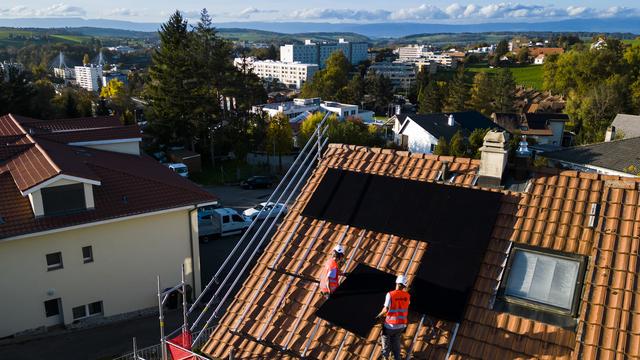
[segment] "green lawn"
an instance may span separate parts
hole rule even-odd
[[[524,66],[515,66],[509,68],[513,74],[517,84],[531,87],[538,90],[542,90],[543,80],[543,65],[526,65]],[[485,65],[469,66],[466,69],[471,72],[481,72],[496,73],[501,69],[495,68],[492,69]]]
[[[68,42],[81,43],[84,41],[92,39],[90,38],[92,37],[81,35],[61,35],[55,34],[57,35],[50,35],[50,37],[68,41]]]
[[[625,44],[634,45],[638,46],[639,44],[640,46],[640,38],[637,38],[632,40],[630,39],[625,40],[621,41]]]

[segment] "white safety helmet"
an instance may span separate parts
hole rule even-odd
[[[407,287],[407,280],[405,276],[403,275],[398,275],[395,282],[397,284],[401,284],[406,287]]]
[[[335,246],[333,250],[337,253],[342,255],[344,254],[344,250],[343,247],[339,244]]]

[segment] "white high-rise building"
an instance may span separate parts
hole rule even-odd
[[[401,89],[408,90],[416,80],[416,73],[414,64],[407,62],[381,62],[372,64],[367,71],[388,77],[396,90]]]
[[[234,59],[234,64],[237,68],[242,69],[243,65],[246,64],[247,69],[251,69],[257,76],[266,81],[271,81],[276,80],[285,85],[299,89],[305,82],[310,80],[318,69],[318,65],[310,63],[291,62],[287,62],[268,60],[258,60],[251,58],[238,58]]]
[[[102,74],[102,65],[95,65],[91,64],[86,66],[75,66],[75,75],[77,84],[81,87],[87,90],[92,91],[99,91],[99,84]]]
[[[290,44],[281,46],[280,51],[280,60],[283,62],[297,62],[315,64],[319,64],[320,68],[324,67],[329,56],[336,51],[342,51],[346,58],[354,65],[359,63],[367,59],[368,48],[368,44],[364,42],[348,42],[341,38],[337,43],[315,43],[310,40],[305,40],[305,44]]]
[[[423,45],[408,45],[410,46],[399,47],[398,52],[399,60],[412,60],[420,58],[425,56],[430,50],[429,46]]]

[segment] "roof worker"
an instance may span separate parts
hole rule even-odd
[[[331,257],[327,261],[324,266],[321,277],[320,282],[320,289],[322,294],[327,296],[335,291],[339,284],[339,277],[341,274],[338,266],[343,264],[344,258],[344,248],[339,244],[333,248],[333,252]]]
[[[383,309],[377,316],[377,318],[384,318],[384,322],[382,334],[382,357],[387,360],[391,352],[395,360],[401,360],[401,341],[402,335],[406,328],[408,323],[408,315],[410,300],[410,294],[406,291],[407,285],[407,281],[405,275],[400,275],[396,277],[395,285],[395,290],[388,292],[386,296]]]

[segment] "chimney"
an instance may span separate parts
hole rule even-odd
[[[448,117],[448,126],[452,126],[451,127],[455,125],[454,115],[452,114],[451,113]]]
[[[400,115],[401,113],[402,106],[400,105],[395,105],[395,115]]]
[[[606,131],[605,138],[604,142],[610,142],[614,140],[615,140],[616,134],[616,130],[615,126],[609,126]]]
[[[498,185],[500,184],[507,162],[508,153],[507,146],[508,146],[506,136],[504,131],[489,130],[485,136],[483,146],[479,149],[481,153],[481,160],[479,172],[478,174],[480,178],[486,178],[490,181],[483,181],[483,183]]]

